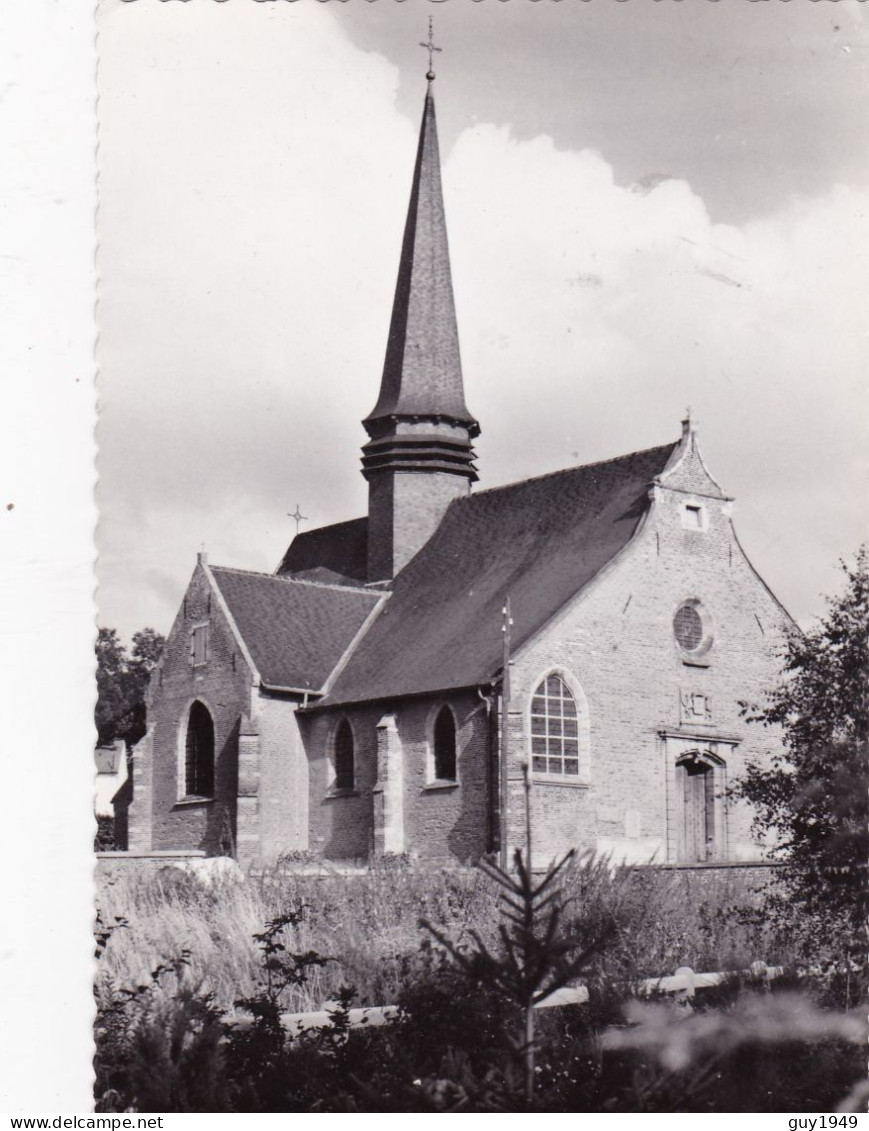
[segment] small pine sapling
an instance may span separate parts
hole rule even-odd
[[[592,959],[602,951],[614,932],[615,922],[611,918],[601,919],[594,933],[584,934],[565,932],[562,923],[567,903],[557,883],[565,867],[575,856],[574,850],[549,865],[540,879],[536,879],[532,869],[531,844],[530,787],[528,768],[525,763],[526,825],[526,860],[519,848],[514,851],[514,874],[484,859],[478,865],[485,875],[500,887],[500,922],[497,928],[502,947],[496,952],[487,945],[476,930],[469,931],[475,948],[468,953],[425,919],[421,923],[446,949],[468,976],[504,996],[521,1010],[523,1031],[516,1045],[523,1062],[525,1103],[530,1107],[534,1098],[535,1058],[534,1009],[545,999],[587,971]]]

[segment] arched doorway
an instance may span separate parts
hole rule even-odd
[[[682,821],[682,831],[679,855],[682,861],[698,863],[713,859],[716,854],[715,766],[696,752],[692,752],[681,759],[677,764],[677,796],[681,801]]]

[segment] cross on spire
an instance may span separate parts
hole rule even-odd
[[[294,519],[296,524],[296,533],[298,536],[300,523],[302,521],[306,521],[308,517],[303,515],[300,510],[299,504],[297,503],[295,511],[291,513],[288,512],[288,517]]]
[[[421,41],[419,45],[428,50],[429,58],[429,63],[426,77],[429,82],[433,81],[436,77],[433,69],[433,52],[442,52],[442,48],[434,45],[433,38],[433,18],[429,15],[428,24],[428,39],[426,43]]]

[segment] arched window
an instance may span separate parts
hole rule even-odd
[[[554,775],[578,779],[580,774],[579,729],[579,717],[576,700],[560,675],[552,673],[539,684],[532,699],[530,716],[531,734],[532,773]]]
[[[714,766],[691,753],[677,763],[677,796],[682,806],[682,832],[680,850],[680,859],[686,862],[702,862],[712,859],[716,854],[715,774]]]
[[[341,720],[335,735],[333,753],[334,774],[333,789],[338,790],[353,790],[355,786],[355,758],[353,733],[347,718]]]
[[[186,736],[185,759],[185,783],[186,795],[190,797],[212,797],[214,790],[214,763],[215,741],[213,721],[207,708],[200,701],[195,701],[190,708]]]
[[[455,781],[457,776],[456,725],[452,712],[447,706],[443,706],[435,719],[433,734],[434,776],[437,781]]]

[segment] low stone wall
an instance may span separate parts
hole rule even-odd
[[[121,874],[153,875],[168,868],[188,872],[207,882],[218,876],[232,875],[240,880],[248,877],[260,881],[278,878],[282,875],[303,876],[310,879],[333,879],[338,876],[348,880],[363,879],[370,873],[370,863],[365,861],[329,862],[309,859],[283,863],[276,868],[243,870],[234,859],[224,856],[208,856],[200,850],[178,851],[165,850],[148,852],[105,851],[95,853],[97,879],[111,879]],[[669,880],[683,889],[685,900],[695,905],[703,903],[720,906],[757,906],[781,865],[769,862],[738,862],[732,863],[634,866],[635,882],[653,887],[657,878]],[[436,870],[472,874],[475,869],[462,865],[447,865],[440,861]],[[415,862],[414,870],[423,873],[432,868],[431,862]]]
[[[777,862],[746,862],[649,866],[636,869],[639,875],[672,877],[673,881],[684,888],[685,899],[695,904],[704,903],[714,903],[721,907],[730,906],[757,906],[761,901],[763,893],[769,886],[782,865]]]
[[[234,859],[224,856],[206,856],[205,852],[197,850],[183,851],[166,851],[146,852],[96,852],[95,857],[96,879],[112,879],[122,874],[136,873],[148,876],[167,869],[173,869],[190,873],[207,882],[216,877],[232,873],[241,879],[243,875]]]

